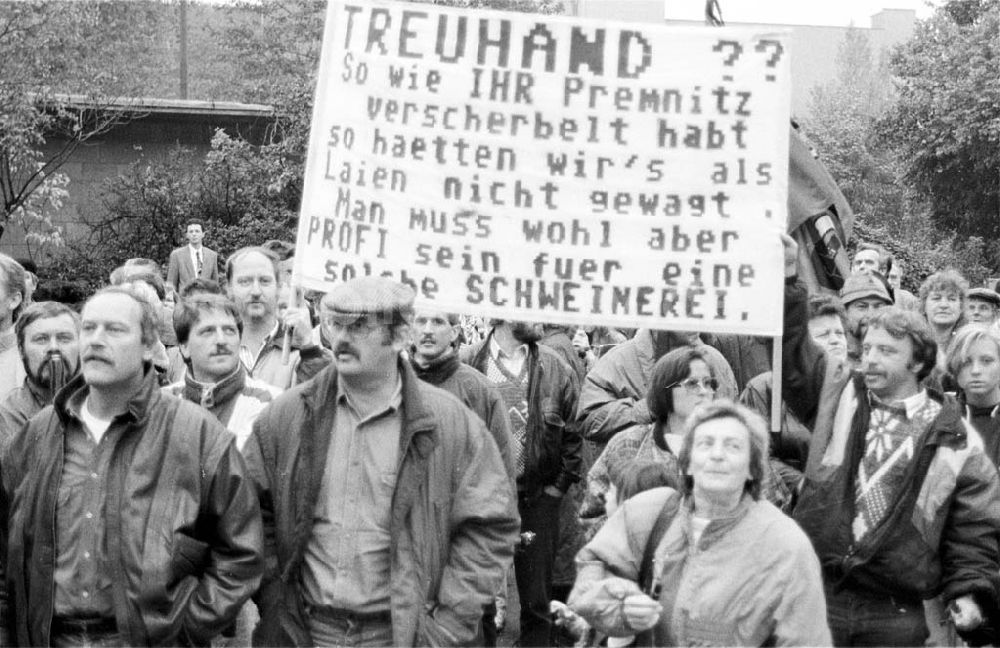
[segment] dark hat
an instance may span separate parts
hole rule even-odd
[[[412,315],[415,293],[409,286],[384,277],[366,276],[337,284],[323,299],[323,304],[328,313],[336,318],[343,318],[344,324],[366,315],[374,315],[382,317],[391,317],[397,315],[407,319]]]
[[[970,289],[966,294],[966,299],[976,299],[988,302],[995,307],[1000,307],[1000,294],[991,289],[983,287]]]
[[[845,282],[840,292],[841,301],[845,307],[851,303],[863,298],[873,297],[881,299],[887,304],[893,304],[885,285],[877,278],[868,274],[861,274],[857,273],[849,276]]]

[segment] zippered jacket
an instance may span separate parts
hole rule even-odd
[[[902,484],[881,523],[856,542],[851,527],[855,514],[855,489],[858,467],[864,455],[871,410],[862,374],[850,371],[844,363],[832,363],[808,335],[805,286],[788,284],[785,298],[783,395],[789,407],[802,421],[811,421],[813,430],[803,488],[793,514],[813,543],[827,581],[835,588],[859,589],[913,602],[942,595],[946,603],[965,594],[973,595],[986,615],[996,609],[998,574],[1000,570],[1000,480],[975,431],[963,422],[955,399],[928,391],[928,396],[941,402],[942,409],[918,441]]]
[[[242,606],[259,586],[263,568],[261,519],[253,488],[234,438],[212,415],[191,403],[160,393],[153,368],[147,368],[142,388],[129,403],[127,412],[115,418],[111,426],[126,426],[116,442],[104,486],[106,494],[105,510],[106,566],[110,572],[115,620],[125,645],[204,645],[233,622]],[[56,534],[57,499],[64,462],[64,439],[67,429],[83,425],[66,404],[88,389],[81,374],[57,393],[54,404],[40,411],[8,444],[0,461],[3,485],[0,495],[0,513],[9,526],[5,589],[0,599],[0,611],[17,646],[50,646],[54,603],[54,579],[58,548]]]
[[[406,360],[398,363],[402,379],[402,418],[399,467],[390,510],[390,611],[394,646],[467,645],[474,640],[484,605],[491,601],[512,561],[520,522],[512,484],[495,443],[481,420],[452,395],[419,380]],[[255,422],[254,431],[243,450],[257,485],[264,522],[267,568],[257,602],[261,619],[253,639],[255,646],[314,646],[307,622],[300,576],[306,547],[309,542],[336,415],[337,371],[332,364],[314,379],[277,397]]]

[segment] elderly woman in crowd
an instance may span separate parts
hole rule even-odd
[[[943,370],[945,366],[945,352],[953,336],[964,322],[965,300],[969,285],[965,278],[955,270],[947,269],[931,274],[919,288],[920,311],[930,325],[934,338],[938,345],[939,353],[938,367]]]
[[[677,454],[681,444],[684,422],[697,406],[715,399],[718,383],[701,350],[696,347],[683,347],[667,353],[654,365],[645,402],[653,419],[652,424],[635,426],[614,435],[588,474],[588,492],[580,517],[590,517],[601,512],[600,505],[609,486],[609,467],[615,463],[636,460],[662,462],[677,474]],[[778,474],[769,463],[763,487],[764,497],[781,507],[791,500],[791,494]]]
[[[963,407],[965,420],[974,427],[981,437],[986,454],[992,459],[995,465],[1000,466],[1000,421],[997,416],[1000,411],[1000,334],[996,329],[983,325],[968,325],[958,331],[947,350],[947,368],[959,387],[958,397]]]
[[[683,477],[681,492],[668,488],[651,489],[625,502],[577,557],[578,578],[569,600],[570,607],[598,630],[614,637],[638,634],[637,645],[709,645],[732,646],[789,645],[831,645],[820,568],[810,541],[794,522],[760,497],[767,464],[769,438],[763,419],[746,408],[723,400],[700,406],[688,420],[678,463]]]

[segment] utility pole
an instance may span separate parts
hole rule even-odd
[[[180,99],[188,99],[188,35],[187,12],[187,0],[179,0],[179,91]]]

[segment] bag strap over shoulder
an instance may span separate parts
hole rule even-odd
[[[659,592],[653,592],[656,575],[653,568],[654,553],[678,511],[681,503],[681,494],[676,492],[671,494],[658,515],[646,544],[639,570],[638,583],[642,591],[654,599],[658,599]]]

